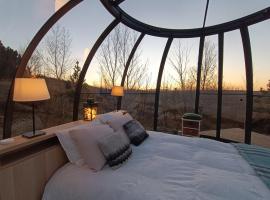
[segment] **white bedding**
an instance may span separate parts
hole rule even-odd
[[[128,162],[124,164],[121,168],[115,170],[105,167],[102,171],[95,173],[85,167],[80,167],[69,163],[57,171],[47,184],[44,193],[43,200],[181,200],[248,200],[270,200],[270,191],[256,175],[253,170],[237,152],[232,145],[206,139],[198,138],[190,138],[186,137],[169,135],[161,133],[149,131],[150,137],[141,145],[137,147],[133,146],[133,154]]]

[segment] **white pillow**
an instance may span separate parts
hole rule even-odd
[[[97,115],[96,118],[97,119],[101,121],[102,123],[107,124],[108,122],[109,121],[110,121],[119,117],[123,116],[123,113],[126,111],[118,111],[114,112],[111,112],[103,114]]]
[[[59,141],[67,156],[69,161],[74,164],[81,166],[85,163],[84,162],[77,148],[69,134],[69,131],[76,129],[79,129],[97,125],[99,125],[101,124],[99,120],[94,120],[89,123],[81,125],[80,125],[66,129],[61,130],[56,132],[55,133],[58,138]]]
[[[98,145],[98,141],[102,138],[114,134],[114,132],[112,128],[111,128],[107,125],[95,125],[97,126],[92,126],[88,128],[80,129],[75,129],[70,131],[70,136],[74,141],[79,151],[83,158],[83,159],[90,169],[95,170],[93,171],[98,171],[102,169],[106,162],[106,160]]]
[[[120,134],[122,134],[126,141],[130,142],[130,141],[124,130],[123,125],[132,120],[134,119],[127,113],[123,115],[107,122],[110,126],[111,128],[112,126],[112,129]]]
[[[107,120],[107,124],[108,124],[115,130],[113,131],[117,131],[122,128],[123,130],[123,125],[132,120],[133,120],[133,119],[130,114],[127,113],[123,115],[108,121]]]

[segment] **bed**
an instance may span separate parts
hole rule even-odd
[[[195,199],[206,200],[212,199],[216,200],[235,199],[256,200],[254,199],[266,200],[270,200],[270,191],[267,186],[257,175],[254,170],[240,154],[238,149],[231,144],[223,143],[212,140],[200,138],[193,138],[171,135],[158,132],[148,131],[149,135],[148,139],[138,147],[132,146],[133,152],[132,156],[124,165],[117,169],[112,169],[107,166],[102,170],[98,172],[93,172],[85,166],[81,167],[68,163],[56,171],[46,185],[43,196],[43,200],[72,200],[76,199],[81,200],[153,200],[162,199],[171,200],[182,199],[191,200]]]

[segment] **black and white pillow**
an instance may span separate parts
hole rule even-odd
[[[128,140],[126,140],[121,133],[119,133],[115,132],[115,133],[99,139],[98,145],[104,156],[109,166],[113,168],[117,168],[121,166],[124,162],[128,160],[128,159],[132,153],[132,150]]]
[[[132,120],[123,125],[124,128],[126,133],[129,138],[131,143],[137,146],[139,145],[149,136],[142,125],[136,120]]]

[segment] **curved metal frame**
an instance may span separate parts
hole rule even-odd
[[[103,32],[99,37],[92,48],[87,57],[84,64],[77,83],[74,97],[73,114],[73,121],[78,120],[78,113],[80,97],[82,87],[85,77],[86,73],[93,58],[96,52],[104,40],[113,29],[118,25],[120,21],[117,19],[115,19]]]
[[[217,34],[221,32],[226,32],[238,29],[244,26],[249,26],[253,24],[257,23],[270,18],[270,6],[262,10],[241,18],[235,20],[220,24],[201,28],[187,29],[169,29],[160,27],[152,26],[137,20],[129,15],[116,4],[114,4],[112,0],[100,0],[107,10],[116,18],[121,20],[121,22],[130,28],[149,35],[160,37],[164,37],[169,38],[169,37],[178,38],[185,38],[200,37],[203,33],[205,36]]]
[[[199,113],[199,101],[200,95],[201,79],[201,70],[203,57],[204,47],[205,36],[201,36],[200,38],[199,49],[198,60],[197,77],[196,89],[195,104],[194,112],[197,113]]]
[[[122,77],[121,84],[122,88],[124,85],[125,81],[129,67],[133,58],[138,47],[145,35],[146,34],[142,33],[141,34],[138,38],[133,47],[127,61]],[[117,106],[117,110],[120,110],[121,108],[122,97],[118,97]]]
[[[240,29],[243,46],[245,62],[246,76],[246,110],[245,129],[245,143],[250,144],[251,142],[252,123],[253,105],[253,71],[252,56],[250,40],[249,34],[248,27],[245,26]]]
[[[221,124],[222,110],[222,103],[223,85],[223,63],[224,45],[224,33],[220,33],[218,36],[218,95],[217,108],[216,131],[216,135],[217,139],[220,139]]]
[[[167,57],[171,44],[173,40],[173,38],[168,38],[166,45],[164,49],[163,54],[160,65],[157,81],[156,87],[155,100],[155,104],[154,117],[153,128],[155,132],[157,129],[158,116],[159,104],[160,89],[162,77]]]
[[[169,49],[174,38],[183,38],[200,37],[200,43],[198,59],[197,85],[196,88],[195,112],[198,112],[199,105],[201,66],[202,62],[204,41],[206,36],[211,35],[218,34],[219,38],[219,67],[217,115],[217,130],[216,137],[221,140],[220,133],[222,94],[222,82],[224,33],[230,31],[240,29],[242,40],[245,59],[246,77],[246,100],[245,140],[245,142],[250,144],[251,140],[252,120],[253,96],[253,84],[252,57],[248,26],[261,22],[270,18],[270,7],[241,18],[231,21],[213,26],[205,27],[205,23],[207,15],[209,0],[207,1],[203,24],[202,28],[188,29],[168,29],[149,25],[135,19],[122,10],[119,6],[124,0],[100,0],[104,7],[116,18],[104,31],[98,39],[89,54],[85,62],[76,88],[76,92],[74,97],[73,116],[74,120],[78,119],[78,112],[80,96],[83,81],[92,59],[102,42],[115,26],[121,22],[132,29],[141,33],[141,34],[133,48],[127,61],[121,83],[123,86],[128,68],[138,46],[145,34],[160,37],[164,37],[168,38],[163,54],[158,75],[155,100],[154,125],[154,130],[158,129],[157,128],[160,87],[164,66]],[[23,76],[27,64],[37,46],[44,36],[57,21],[69,11],[84,0],[71,0],[52,15],[36,34],[28,46],[16,71],[14,78]],[[4,137],[11,137],[11,132],[13,105],[12,99],[13,93],[13,81],[12,83],[9,92],[8,98],[6,103],[4,119]]]
[[[72,0],[68,2],[50,17],[47,21],[40,29],[36,34],[26,49],[21,59],[20,63],[16,69],[15,75],[13,79],[12,83],[10,87],[9,92],[6,103],[4,117],[4,121],[3,138],[6,138],[11,137],[11,129],[13,117],[13,110],[14,102],[12,101],[14,80],[17,77],[22,77],[27,65],[27,64],[36,48],[42,39],[55,23],[69,11],[77,5],[83,1],[84,0]]]

